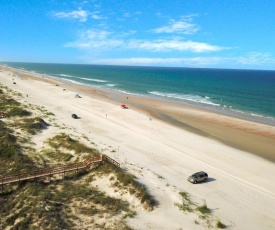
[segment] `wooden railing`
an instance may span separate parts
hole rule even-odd
[[[118,167],[120,167],[120,163],[119,163],[113,159],[109,157],[106,155],[102,155],[103,161],[107,161]]]
[[[67,164],[54,167],[34,170],[27,172],[15,174],[0,176],[0,185],[2,185],[2,192],[3,190],[3,185],[15,183],[17,182],[29,180],[43,177],[48,176],[50,177],[56,174],[63,174],[65,177],[65,173],[74,171],[78,173],[79,171],[84,169],[88,170],[91,166],[93,164],[99,163],[102,162],[107,161],[113,164],[118,167],[120,167],[120,164],[111,158],[105,155],[100,155],[99,157],[95,157],[89,158],[82,162],[74,163]]]

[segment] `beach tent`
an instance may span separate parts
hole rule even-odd
[[[81,98],[79,94],[77,94],[76,93],[75,98]]]

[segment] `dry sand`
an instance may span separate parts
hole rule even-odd
[[[175,202],[180,202],[179,191],[185,191],[191,194],[193,200],[201,204],[205,200],[208,207],[213,210],[213,216],[219,218],[227,225],[227,229],[275,229],[275,152],[274,148],[275,138],[275,127],[217,114],[187,106],[149,99],[132,97],[127,100],[126,96],[98,90],[87,87],[59,82],[40,76],[28,74],[18,71],[14,72],[10,69],[2,68],[0,75],[0,83],[22,94],[22,102],[43,106],[49,111],[53,112],[57,121],[61,124],[71,127],[79,133],[84,135],[97,144],[100,150],[119,161],[124,169],[128,170],[137,176],[139,181],[147,186],[150,192],[159,202],[158,206],[152,213],[140,210],[135,218],[128,220],[129,225],[135,229],[207,229],[206,225],[194,223],[199,217],[195,214],[184,213],[175,206]],[[209,182],[193,185],[187,181],[187,177],[194,172],[203,170],[209,173]],[[130,109],[120,109],[120,103],[127,103]],[[75,120],[70,117],[73,112],[82,118]],[[79,93],[82,98],[75,98],[75,93]],[[50,135],[50,130],[43,135]]]

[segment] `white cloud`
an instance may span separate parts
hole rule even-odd
[[[127,65],[146,66],[150,65],[165,66],[197,66],[195,67],[201,66],[205,66],[203,67],[210,65],[214,66],[219,63],[224,62],[224,59],[220,57],[205,57],[183,58],[149,58],[133,57],[131,58],[112,58],[96,59],[92,59],[88,58],[88,62],[91,64],[95,64],[116,65]]]
[[[188,34],[193,34],[197,32],[200,28],[199,26],[186,21],[186,18],[179,21],[170,20],[169,25],[161,27],[158,28],[153,30],[153,32],[158,33],[171,33]],[[189,21],[190,17],[187,17],[188,21]]]
[[[106,18],[98,15],[100,12],[98,11],[94,11],[96,12],[91,12],[90,14],[92,19],[99,20],[104,18]]]
[[[263,66],[267,64],[275,63],[275,60],[271,58],[263,59],[267,62],[262,61],[262,62],[253,61],[251,62],[244,62],[240,63],[240,58],[242,61],[244,57],[223,57],[219,56],[213,57],[207,56],[209,57],[203,57],[199,56],[195,57],[171,58],[165,58],[159,57],[155,58],[145,57],[139,57],[117,58],[93,58],[89,57],[83,57],[84,61],[88,63],[93,64],[116,65],[120,65],[143,66],[174,66],[197,67],[216,67],[222,65],[230,66],[233,68],[249,68],[257,66]]]
[[[67,12],[58,12],[53,14],[53,16],[57,17],[58,18],[75,19],[81,21],[79,22],[83,22],[87,21],[88,13],[87,11],[79,9],[80,10],[77,10],[69,12],[65,13]]]
[[[175,39],[171,40],[162,40],[146,41],[138,40],[129,42],[129,46],[130,48],[146,50],[153,51],[153,52],[160,51],[181,51],[202,52],[209,52],[218,51],[223,49],[225,48],[205,43],[190,41],[183,41],[179,39]]]
[[[64,45],[67,47],[72,47],[85,49],[98,48],[98,49],[105,48],[112,48],[120,46],[121,46],[125,43],[122,40],[109,38],[112,33],[108,32],[109,31],[95,30],[87,30],[81,33],[80,32],[80,36],[78,40],[74,42],[70,42]]]
[[[247,53],[249,54],[244,57],[237,57],[236,60],[239,63],[245,65],[262,65],[268,63],[272,64],[273,62],[275,65],[275,61],[270,54],[266,53],[250,52],[252,53]]]
[[[92,30],[87,30],[81,33],[79,37],[76,41],[67,43],[65,46],[70,47],[91,49],[92,48],[110,48],[119,47],[122,49],[143,50],[153,52],[166,52],[177,51],[181,52],[186,51],[198,53],[207,52],[212,52],[221,50],[226,48],[205,43],[200,42],[188,41],[184,41],[178,38],[166,40],[153,40],[149,41],[145,40],[137,40],[127,39],[129,40],[122,39],[123,34],[117,35],[113,33],[107,31],[99,30],[94,30],[90,29]],[[128,36],[125,33],[124,36]]]
[[[191,14],[187,15],[184,15],[180,17],[182,20],[188,21],[192,21],[194,17],[198,17],[200,15],[196,14]]]

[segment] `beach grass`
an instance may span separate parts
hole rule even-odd
[[[216,228],[220,229],[224,229],[228,227],[227,226],[219,220],[217,220],[216,224]]]
[[[21,182],[14,184],[5,186],[4,192],[0,193],[0,207],[1,223],[3,228],[18,229],[29,229],[33,228],[48,229],[75,229],[84,220],[94,227],[101,229],[106,228],[106,218],[112,221],[112,226],[118,226],[122,229],[131,229],[124,220],[127,218],[133,218],[136,214],[135,210],[130,209],[130,205],[127,201],[117,198],[112,197],[105,193],[90,185],[92,178],[89,179],[88,171],[83,171],[77,174],[73,173],[67,173],[63,180],[58,177],[51,178],[49,183],[48,178],[42,178],[38,180]],[[52,126],[39,116],[35,116],[24,107],[27,107],[11,97],[19,96],[9,89],[0,87],[0,109],[9,115],[4,121],[0,119],[0,135],[1,139],[0,150],[0,176],[11,173],[27,172],[29,170],[34,170],[42,167],[48,167],[54,163],[65,163],[74,160],[74,162],[81,161],[87,157],[94,156],[99,156],[100,152],[96,149],[88,146],[82,143],[79,138],[62,132],[44,141],[45,147],[38,151],[31,147],[34,143],[30,140],[41,131]],[[113,179],[118,187],[116,189],[118,192],[121,188],[128,190],[130,194],[140,199],[140,201],[146,208],[155,206],[156,202],[144,186],[137,182],[135,176],[109,163],[99,164],[92,169],[96,174],[105,175],[107,177],[110,172],[114,173]],[[34,105],[35,114],[39,113],[42,116],[53,114],[43,109],[36,111]],[[87,137],[82,137],[82,139],[87,141]]]
[[[177,205],[178,207],[181,211],[188,212],[193,212],[194,210],[194,204],[191,199],[190,196],[191,198],[190,194],[184,191],[180,191],[182,192],[179,192],[180,197],[181,195],[182,201],[181,203],[175,203],[176,207]]]
[[[98,175],[108,175],[113,172],[116,178],[113,177],[113,176],[109,179],[115,181],[114,184],[118,189],[127,188],[130,194],[132,194],[136,197],[140,199],[141,202],[147,210],[152,210],[158,204],[156,200],[148,191],[145,185],[142,184],[138,182],[136,177],[132,174],[126,171],[111,164],[104,164],[97,168]]]
[[[212,210],[208,208],[206,203],[204,200],[204,204],[200,206],[199,206],[195,209],[201,213],[201,214],[206,215],[213,213],[212,212]]]
[[[51,147],[55,149],[62,149],[60,148],[66,149],[72,151],[74,151],[76,154],[87,153],[91,155],[97,156],[101,153],[98,150],[91,148],[85,145],[69,135],[64,133],[61,133],[49,139],[44,143],[46,143]]]

